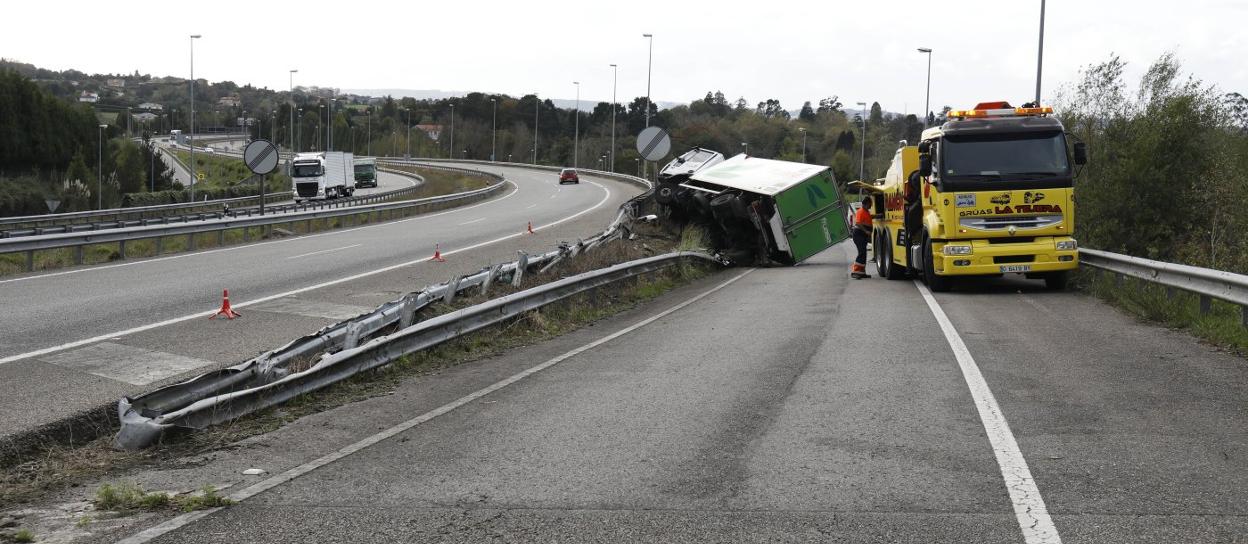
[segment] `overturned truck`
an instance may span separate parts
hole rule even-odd
[[[701,148],[694,148],[672,161],[660,171],[654,196],[667,218],[704,224],[713,247],[737,264],[772,264],[795,265],[848,237],[843,201],[830,169],[825,166],[757,158],[741,154],[726,160],[721,153]]]

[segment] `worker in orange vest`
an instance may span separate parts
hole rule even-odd
[[[871,214],[872,201],[870,197],[865,197],[862,201],[861,206],[854,215],[852,238],[857,248],[857,255],[855,261],[851,266],[850,276],[856,279],[863,279],[869,277],[866,271],[866,264],[867,246],[873,230],[873,222]]]

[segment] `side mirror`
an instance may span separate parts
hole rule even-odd
[[[1088,161],[1086,144],[1082,142],[1077,142],[1073,144],[1073,159],[1075,164],[1081,166],[1086,165]]]
[[[919,156],[919,175],[923,177],[927,177],[931,176],[933,166],[931,156],[930,154],[924,154]]]

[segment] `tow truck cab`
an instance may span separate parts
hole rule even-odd
[[[1074,168],[1087,162],[1083,144],[1074,144],[1072,153],[1062,124],[1051,116],[1052,108],[1027,107],[1015,108],[1004,102],[980,103],[975,109],[951,111],[945,124],[925,130],[917,146],[903,145],[897,152],[885,178],[866,188],[874,193],[877,221],[874,230],[875,261],[880,275],[897,280],[910,273],[922,277],[934,291],[948,290],[951,276],[997,276],[1012,272],[1043,280],[1050,289],[1064,288],[1068,272],[1078,267],[1077,243],[1074,237]]]

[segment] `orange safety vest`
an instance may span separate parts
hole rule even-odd
[[[872,231],[873,221],[871,214],[864,208],[859,208],[856,212],[854,218],[855,227],[859,227],[868,232]]]

